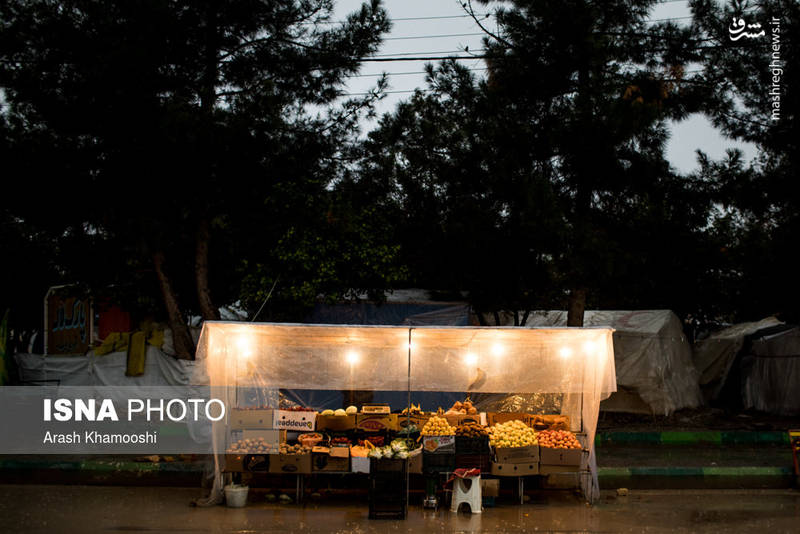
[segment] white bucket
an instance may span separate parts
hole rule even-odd
[[[225,486],[224,489],[226,504],[229,507],[238,508],[243,507],[246,505],[249,486],[232,484]]]

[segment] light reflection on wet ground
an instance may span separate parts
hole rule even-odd
[[[531,503],[519,506],[505,500],[479,514],[453,513],[445,510],[425,511],[419,506],[412,506],[406,521],[368,521],[366,502],[327,499],[309,502],[304,505],[266,503],[263,492],[252,495],[255,501],[242,509],[189,507],[189,502],[200,494],[198,489],[96,486],[0,485],[0,532],[102,532],[115,533],[138,532],[221,533],[358,533],[449,532],[466,533],[557,532],[561,533],[640,532],[800,532],[800,492],[789,490],[633,490],[628,497],[617,497],[614,492],[604,492],[600,503],[590,507],[568,492],[543,492],[534,494]]]

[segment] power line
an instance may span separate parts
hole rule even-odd
[[[380,58],[383,57],[387,57],[419,55],[441,54],[445,54],[464,53],[466,50],[451,50],[447,51],[422,51],[410,52],[398,53],[378,54],[370,57]],[[476,49],[475,52],[485,52],[487,49]]]
[[[440,16],[418,17],[408,17],[390,18],[389,22],[395,22],[416,21],[429,20],[458,19],[463,18],[471,18],[471,15],[467,14],[461,15]],[[333,21],[303,22],[304,25],[325,24],[344,24],[348,22],[344,20]],[[488,18],[494,15],[493,13],[484,13],[480,14],[475,14],[479,17]]]
[[[391,76],[416,75],[423,74],[427,74],[427,71],[408,71],[404,72],[396,72],[376,73],[360,74],[349,76],[350,78],[367,77],[379,77],[384,75]],[[490,70],[486,67],[479,68],[469,68],[465,70],[472,71],[483,71]]]
[[[448,34],[432,35],[415,36],[411,36],[391,37],[383,39],[384,41],[397,40],[429,39],[438,38],[460,37],[471,36],[485,35],[485,32],[476,32],[474,33]]]

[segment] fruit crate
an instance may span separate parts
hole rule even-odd
[[[406,519],[408,501],[407,470],[408,462],[404,460],[371,459],[370,472],[369,519]]]
[[[455,450],[456,454],[490,454],[489,443],[489,437],[487,436],[476,437],[456,436],[455,439]]]
[[[481,470],[481,473],[490,473],[491,469],[491,455],[487,453],[488,454],[455,454],[455,468],[477,468]]]
[[[434,474],[442,472],[452,472],[455,468],[455,454],[430,453],[424,450],[423,455],[423,472],[427,474]]]

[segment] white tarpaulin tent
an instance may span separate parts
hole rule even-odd
[[[768,317],[759,321],[736,324],[713,333],[708,337],[695,343],[693,349],[693,357],[695,366],[699,374],[699,383],[709,400],[717,398],[736,359],[737,354],[742,350],[746,337],[750,336],[761,330],[784,324],[774,317]]]
[[[15,355],[21,382],[28,385],[99,386],[144,386],[148,387],[163,386],[181,386],[203,384],[202,371],[191,361],[177,359],[148,344],[146,356],[144,373],[140,376],[131,377],[126,375],[127,352],[114,352],[99,356],[90,351],[85,355],[60,356],[19,353]]]
[[[716,400],[730,407],[749,409],[784,415],[800,415],[800,390],[796,387],[800,380],[800,329],[785,324],[773,316],[759,321],[737,324],[714,333],[707,338],[695,343],[694,352],[695,365],[700,373],[700,383],[708,400]]]
[[[800,328],[796,327],[754,339],[747,360],[747,371],[744,377],[744,407],[784,415],[796,415],[800,414],[800,352]]]
[[[614,329],[613,339],[617,386],[621,390],[600,406],[602,410],[630,412],[646,412],[663,415],[668,415],[678,409],[699,407],[703,403],[691,354],[691,348],[684,334],[681,322],[675,314],[668,310],[615,311],[598,310],[587,310],[584,315],[584,327],[609,327]],[[565,326],[567,322],[567,311],[533,311],[528,317],[525,326],[545,327],[550,326]],[[509,316],[503,315],[508,324],[514,319]]]
[[[480,393],[558,393],[577,398],[580,402],[564,402],[565,409],[572,419],[580,420],[589,452],[583,463],[582,488],[588,500],[593,501],[598,495],[594,441],[600,402],[616,390],[611,329],[428,327],[386,327],[302,325],[205,322],[198,347],[197,361],[206,365],[213,397],[228,399],[235,407],[236,389],[242,387],[393,391],[421,392],[430,391],[458,391]],[[221,421],[214,426],[214,444],[216,471],[215,488],[219,492],[222,482],[220,475],[228,438],[227,426]]]

